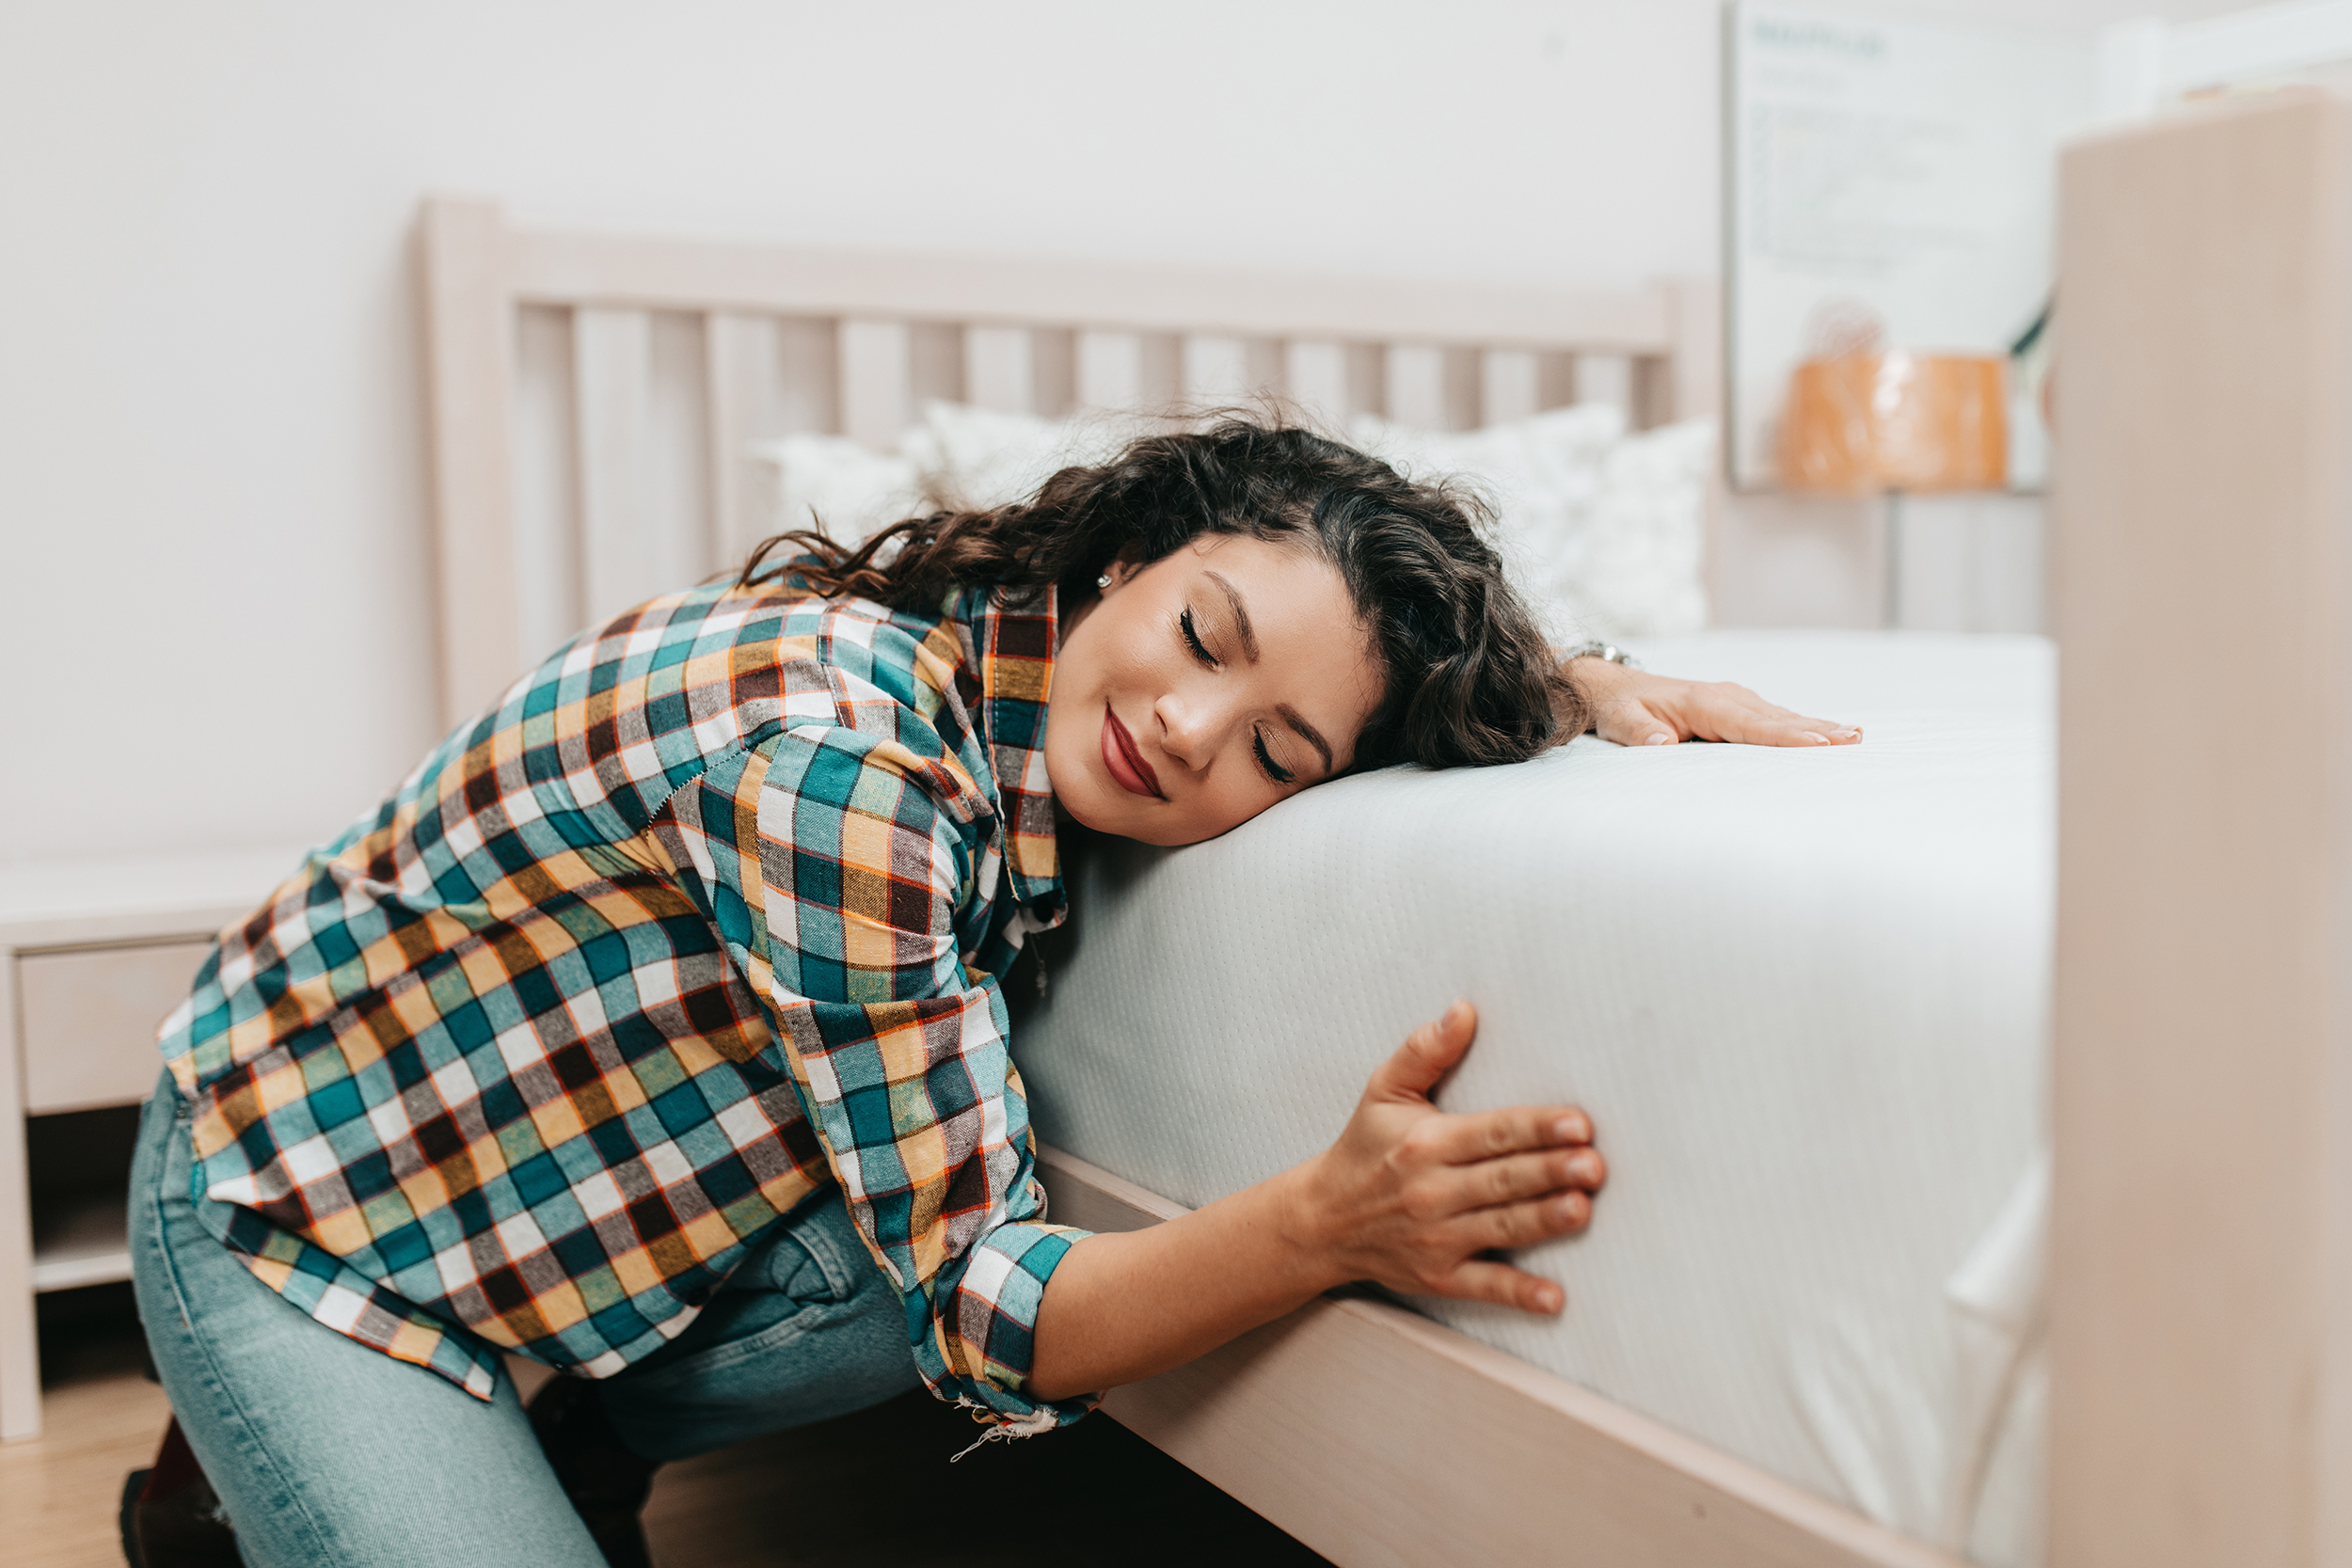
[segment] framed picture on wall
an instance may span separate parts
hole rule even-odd
[[[2098,101],[2097,51],[2090,38],[1888,20],[1859,10],[1734,0],[1725,9],[1726,460],[1732,485],[1744,490],[1799,487],[1783,458],[1804,427],[1791,419],[1791,391],[1805,365],[1814,389],[1833,363],[1855,370],[1855,418],[1867,418],[1875,372],[1880,404],[1888,402],[1889,356],[1970,375],[1992,453],[1992,486],[2037,489],[2046,456],[2035,381],[2053,298],[2056,152],[2062,140],[2094,121]]]

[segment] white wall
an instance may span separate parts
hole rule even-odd
[[[0,18],[0,643],[12,677],[0,687],[0,863],[62,855],[318,838],[373,802],[432,739],[421,423],[407,231],[420,197],[434,190],[496,195],[522,218],[604,227],[898,246],[1084,254],[1566,284],[1717,270],[1716,0],[1112,3],[805,4],[766,0],[421,0],[322,6],[303,0],[14,0]],[[1868,616],[1876,579],[1868,528],[1835,509],[1760,517],[1738,538],[1732,615],[1834,622]],[[2146,0],[1988,0],[1899,10],[2080,28],[2152,8]]]

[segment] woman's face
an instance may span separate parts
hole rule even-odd
[[[1113,566],[1111,586],[1067,616],[1050,693],[1044,759],[1054,793],[1064,811],[1089,828],[1159,846],[1186,845],[1221,834],[1288,796],[1347,768],[1360,731],[1382,699],[1382,670],[1337,570],[1310,548],[1228,535],[1205,535],[1146,567]]]

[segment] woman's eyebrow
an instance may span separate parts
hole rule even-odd
[[[1333,771],[1333,754],[1327,741],[1313,726],[1295,708],[1287,705],[1278,706],[1277,711],[1289,726],[1315,749],[1320,755],[1327,776]]]
[[[1248,661],[1254,663],[1260,658],[1260,648],[1245,604],[1239,592],[1230,580],[1213,569],[1204,573],[1223,591],[1229,602],[1245,655]]]

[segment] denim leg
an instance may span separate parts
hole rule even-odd
[[[781,1234],[748,1257],[678,1340],[599,1385],[599,1400],[627,1446],[649,1460],[671,1461],[869,1406],[918,1386],[902,1300],[857,1235],[837,1191],[828,1191],[793,1214]]]
[[[260,1282],[199,1225],[190,1196],[190,1127],[168,1074],[144,1114],[128,1209],[135,1288],[154,1361],[189,1442],[231,1518],[247,1568],[360,1568],[481,1562],[510,1568],[593,1568],[603,1560],[541,1455],[510,1380],[502,1376],[487,1404],[424,1369],[395,1360],[321,1325]]]

